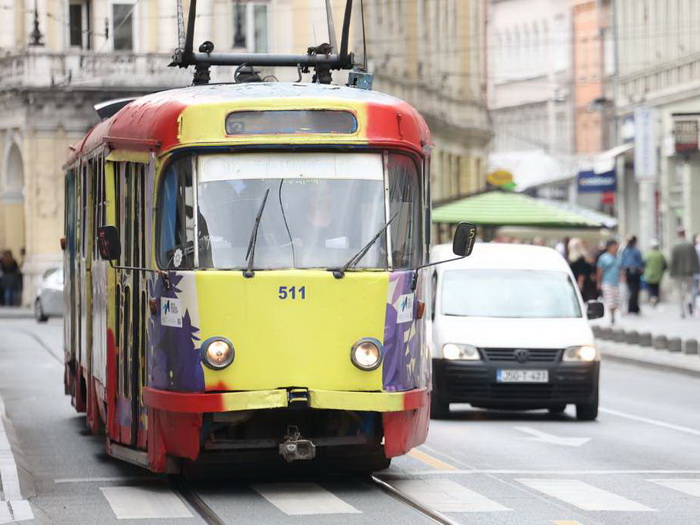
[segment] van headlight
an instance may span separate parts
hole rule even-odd
[[[481,359],[478,349],[472,345],[462,344],[448,343],[443,346],[442,351],[444,359],[455,360],[469,360],[476,361]]]
[[[584,345],[582,346],[576,346],[568,348],[564,352],[562,360],[565,362],[591,362],[600,360],[600,355],[595,347],[591,345]]]
[[[235,357],[235,352],[232,343],[227,339],[223,337],[213,337],[203,342],[201,348],[201,359],[205,366],[215,370],[220,370],[229,366],[233,361]]]
[[[351,360],[354,365],[361,370],[366,371],[371,371],[377,369],[381,363],[383,354],[383,346],[377,339],[371,338],[364,338],[357,341],[353,346],[351,350]]]

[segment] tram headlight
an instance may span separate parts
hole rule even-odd
[[[382,345],[378,340],[371,338],[364,338],[357,341],[353,346],[351,352],[351,360],[354,365],[361,370],[365,371],[369,371],[377,369],[381,363],[383,355],[383,349]]]
[[[220,370],[226,368],[233,362],[235,355],[234,347],[228,339],[221,337],[213,337],[203,342],[201,349],[201,354],[202,362],[208,367],[215,370]]]

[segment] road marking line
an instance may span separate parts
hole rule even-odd
[[[553,523],[555,525],[582,525],[580,522],[572,520],[554,520]]]
[[[134,476],[132,477],[126,476],[118,477],[103,477],[81,478],[59,478],[54,480],[54,483],[58,484],[67,483],[83,483],[106,482],[143,482],[145,481],[162,482],[162,480],[156,477],[140,476]]]
[[[589,442],[592,438],[568,437],[557,436],[529,427],[523,427],[517,426],[513,429],[528,434],[533,437],[525,439],[528,439],[545,443],[564,446],[579,447]]]
[[[418,449],[414,448],[407,455],[411,457],[440,471],[456,471],[457,468],[430,455]]]
[[[652,419],[634,415],[619,411],[605,408],[600,408],[599,411],[608,414],[628,419],[653,425],[686,433],[697,436],[700,436],[700,430],[695,429]]]
[[[357,514],[361,512],[325,489],[314,483],[299,482],[301,483],[281,483],[259,484],[252,485],[253,489],[281,511],[288,515],[349,514]]]
[[[14,509],[13,505],[18,509],[19,515],[14,516],[14,521],[18,521],[34,519],[34,515],[28,502],[22,498],[17,468],[14,457],[5,428],[4,421],[7,417],[4,402],[0,395],[0,482],[5,500],[13,504],[7,503],[0,506],[6,508],[9,513],[13,513]]]
[[[524,470],[502,469],[480,469],[462,470],[459,469],[450,471],[450,474],[459,475],[473,475],[477,474],[494,475],[564,475],[568,476],[585,475],[694,475],[700,474],[700,470]],[[436,476],[443,475],[445,472],[432,470],[416,471],[410,471],[405,470],[401,471],[382,472],[380,477],[388,479],[400,479],[409,476]]]
[[[512,510],[490,499],[451,480],[401,480],[390,483],[393,487],[425,505],[440,512],[452,513],[475,512],[490,512],[509,511]]]
[[[117,518],[122,519],[190,518],[194,517],[180,498],[168,488],[163,486],[146,486],[142,487],[99,487]]]
[[[567,479],[518,479],[517,481],[531,488],[584,510],[591,511],[617,511],[640,512],[655,510],[644,505],[613,493],[595,487],[579,480]]]
[[[700,479],[651,479],[646,481],[648,481],[674,490],[691,496],[700,497]]]
[[[0,524],[12,523],[14,520],[9,506],[3,501],[0,505]]]

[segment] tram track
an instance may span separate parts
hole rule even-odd
[[[372,483],[385,493],[397,501],[409,507],[418,512],[432,521],[441,525],[458,525],[458,523],[439,512],[425,505],[419,501],[393,486],[386,481],[375,475],[370,475],[369,477]],[[192,509],[203,521],[209,525],[226,525],[227,521],[219,515],[190,487],[183,480],[171,479],[170,483],[172,487],[189,505]]]
[[[398,501],[410,507],[439,524],[444,525],[458,525],[458,523],[445,516],[441,513],[425,505],[416,499],[408,495],[375,475],[371,475],[371,480],[383,491]]]

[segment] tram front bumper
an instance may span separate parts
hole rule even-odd
[[[176,392],[144,387],[144,404],[150,408],[171,412],[195,414],[294,407],[300,406],[317,409],[367,411],[374,412],[399,412],[418,409],[428,404],[428,391],[424,388],[401,392],[363,392],[296,389],[284,389],[210,393],[190,393]]]

